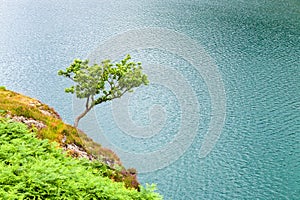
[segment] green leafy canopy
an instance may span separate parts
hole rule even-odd
[[[106,101],[121,97],[124,93],[133,91],[133,88],[141,86],[142,84],[146,85],[149,83],[147,75],[143,74],[142,70],[142,66],[140,62],[136,62],[130,61],[131,57],[128,54],[125,58],[118,63],[113,64],[110,60],[105,60],[100,63],[102,64],[96,64],[89,66],[88,60],[75,59],[71,65],[64,71],[60,70],[57,74],[69,78],[75,82],[75,85],[65,89],[66,93],[75,93],[78,98],[90,98],[93,100],[93,104],[96,105]]]

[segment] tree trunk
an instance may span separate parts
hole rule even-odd
[[[80,120],[82,118],[90,111],[93,106],[89,106],[91,107],[85,109],[85,111],[75,118],[74,125],[75,128],[77,128]]]

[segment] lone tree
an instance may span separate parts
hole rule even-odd
[[[109,101],[122,96],[127,92],[133,92],[133,89],[142,85],[142,84],[147,85],[149,82],[147,76],[142,71],[142,67],[140,62],[135,63],[129,60],[132,58],[128,54],[125,58],[118,63],[113,64],[110,60],[105,60],[100,64],[95,64],[91,66],[88,65],[88,60],[75,59],[71,65],[65,71],[59,70],[57,74],[68,78],[75,82],[75,85],[65,89],[65,92],[70,93],[75,93],[78,98],[82,99],[86,99],[85,109],[80,115],[75,118],[74,125],[77,129],[80,119],[84,117],[94,106],[104,102]]]

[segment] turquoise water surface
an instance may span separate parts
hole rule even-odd
[[[219,85],[206,81],[205,75],[185,57],[177,54],[166,49],[148,48],[128,50],[132,57],[142,61],[150,78],[151,84],[138,90],[128,98],[128,119],[114,109],[121,110],[120,101],[115,105],[110,103],[100,105],[95,111],[95,122],[112,146],[122,149],[126,152],[146,154],[150,152],[157,152],[167,144],[176,141],[176,135],[183,126],[186,137],[190,142],[184,150],[174,148],[166,155],[162,154],[157,156],[157,163],[162,162],[161,168],[152,160],[140,160],[136,165],[129,162],[131,157],[121,157],[127,167],[136,167],[140,171],[139,180],[143,183],[156,183],[160,192],[167,199],[299,199],[300,195],[300,2],[296,0],[244,1],[211,1],[205,0],[183,1],[176,0],[158,1],[151,1],[66,0],[62,1],[0,0],[0,85],[4,85],[9,89],[37,98],[55,108],[68,123],[72,123],[74,107],[77,105],[70,95],[64,93],[64,88],[70,85],[69,81],[57,76],[57,71],[68,66],[75,57],[86,58],[100,46],[112,38],[132,30],[162,28],[185,36],[204,48],[217,70],[224,88],[224,96],[217,92],[214,97],[211,92]],[[199,158],[199,152],[208,130],[217,128],[209,124],[219,111],[214,109],[214,101],[215,97],[224,98],[225,117],[221,128],[220,136],[211,152],[204,158]],[[136,129],[130,129],[128,123],[122,124],[122,120],[138,125]],[[101,143],[97,133],[91,137]],[[145,165],[153,170],[143,170]],[[150,135],[144,136],[148,130]]]

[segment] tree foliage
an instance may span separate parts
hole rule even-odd
[[[134,88],[138,87],[142,85],[147,85],[149,82],[146,74],[142,73],[142,66],[140,62],[134,62],[130,60],[131,58],[129,54],[125,58],[118,63],[113,64],[110,60],[105,60],[100,63],[102,64],[95,64],[91,66],[89,65],[88,60],[75,59],[71,65],[64,71],[59,69],[58,75],[66,77],[74,81],[75,85],[65,89],[65,92],[70,93],[75,93],[77,97],[82,99],[86,99],[85,111],[78,116],[75,120],[74,126],[77,127],[79,120],[87,114],[94,106],[104,102],[109,101],[122,96],[127,92],[132,92]]]

